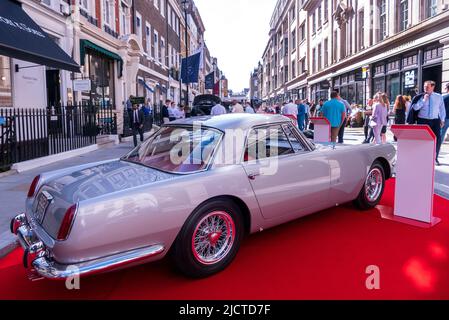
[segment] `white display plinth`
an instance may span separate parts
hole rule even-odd
[[[428,125],[393,125],[391,129],[398,140],[397,147],[396,179],[395,192],[394,218],[397,220],[419,226],[416,222],[426,224],[425,227],[433,226],[442,220],[433,216],[434,179],[435,173],[436,141],[436,137]]]
[[[314,125],[314,142],[319,143],[331,142],[331,128],[329,120],[323,117],[314,117],[310,118],[310,120]]]

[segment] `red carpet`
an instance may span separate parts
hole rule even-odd
[[[166,260],[113,273],[81,279],[81,290],[66,290],[64,282],[54,282],[45,280],[30,282],[21,263],[22,250],[18,249],[0,261],[0,299],[191,299],[393,299],[449,299],[449,201],[435,196],[435,215],[444,220],[435,227],[427,230],[381,219],[378,209],[365,212],[358,211],[350,205],[325,211],[250,237],[245,240],[235,261],[227,270],[210,278],[199,280],[192,280],[179,275]],[[380,290],[367,290],[365,284],[367,276],[365,270],[370,264],[380,267]],[[381,205],[392,206],[393,202],[394,181],[389,181]]]

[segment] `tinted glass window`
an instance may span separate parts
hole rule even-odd
[[[272,126],[260,128],[252,129],[249,135],[245,155],[245,161],[258,160],[295,153],[290,143],[281,126]]]

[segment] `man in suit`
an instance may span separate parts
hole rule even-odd
[[[442,96],[434,91],[435,87],[435,81],[426,81],[424,84],[424,93],[420,99],[414,104],[412,104],[412,109],[417,111],[417,123],[421,125],[428,125],[434,133],[437,139],[436,156],[436,164],[439,165],[438,157],[441,145],[441,128],[445,126],[446,114],[444,100]]]
[[[144,124],[145,118],[144,113],[141,109],[140,111],[137,104],[133,104],[132,109],[131,117],[130,119],[131,127],[133,135],[134,146],[137,147],[138,143],[137,138],[137,134],[141,135],[140,136],[140,142],[144,142]]]

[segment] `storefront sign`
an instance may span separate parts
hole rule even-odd
[[[145,104],[145,97],[134,97],[130,99],[130,100],[133,105],[135,104],[139,105],[137,104]]]
[[[89,79],[85,79],[81,80],[74,80],[74,91],[91,91],[91,80]]]
[[[413,70],[405,72],[404,77],[404,87],[407,88],[414,88],[415,86],[415,72],[416,71]]]

